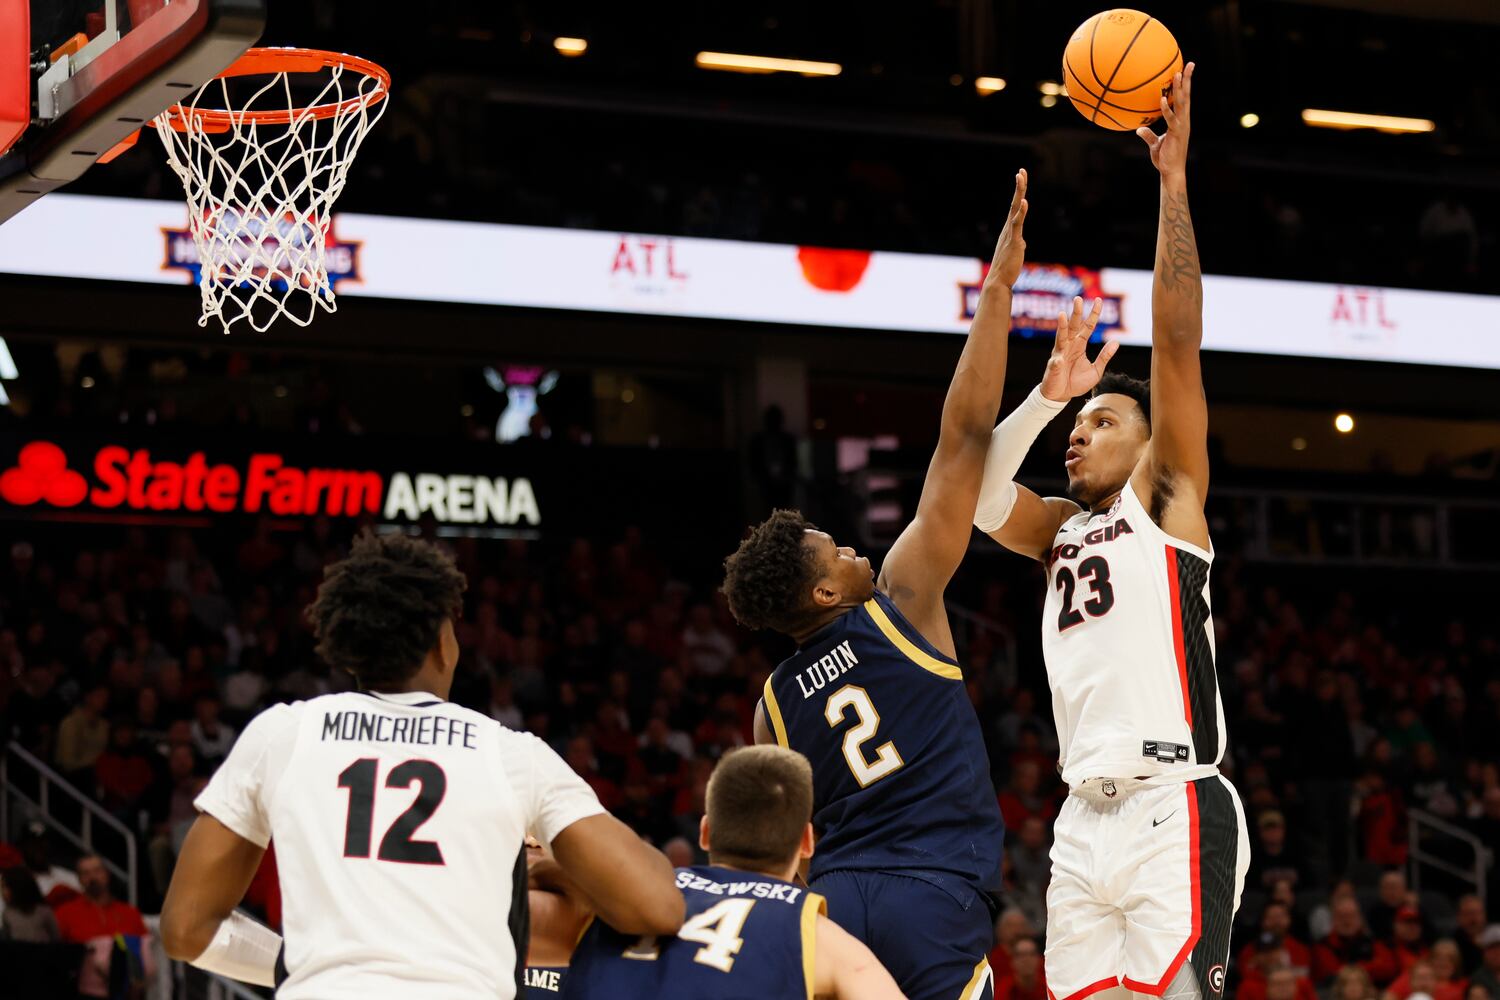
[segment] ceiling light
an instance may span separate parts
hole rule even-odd
[[[1387,133],[1426,133],[1434,131],[1436,126],[1432,120],[1315,109],[1305,109],[1302,113],[1302,121],[1310,126],[1347,130],[1358,129],[1369,129]]]
[[[1240,122],[1241,126],[1247,129],[1252,128],[1259,124],[1261,117],[1257,114],[1252,112],[1241,115]]]
[[[1349,413],[1338,413],[1334,420],[1334,426],[1339,433],[1346,434],[1352,432],[1355,426],[1354,418]]]
[[[1044,95],[1053,97],[1066,96],[1066,87],[1055,81],[1042,81],[1038,86],[1038,91]]]
[[[769,73],[782,72],[795,73],[807,76],[838,76],[843,68],[837,63],[822,62],[717,52],[699,52],[695,61],[699,68],[749,73]]]
[[[981,95],[989,95],[1005,89],[1007,83],[1003,78],[982,76],[975,79],[975,89]]]
[[[1045,108],[1052,108],[1058,104],[1058,97],[1048,94],[1042,96],[1040,99],[1041,106]]]
[[[568,57],[576,57],[586,53],[588,46],[587,39],[572,37],[556,37],[553,42],[556,52]]]

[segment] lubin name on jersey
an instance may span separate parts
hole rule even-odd
[[[349,741],[422,745],[461,745],[467,749],[476,749],[476,724],[436,714],[407,718],[353,711],[325,712],[321,740]]]
[[[795,676],[804,698],[811,698],[815,691],[823,689],[829,683],[858,664],[858,659],[853,653],[848,640],[840,643],[808,668]]]

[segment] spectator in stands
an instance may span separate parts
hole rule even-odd
[[[1379,865],[1405,865],[1407,858],[1405,806],[1399,791],[1391,787],[1380,762],[1382,750],[1388,755],[1391,747],[1388,741],[1381,739],[1376,741],[1364,772],[1355,785],[1356,797],[1359,801],[1359,822],[1365,859]]]
[[[207,694],[197,698],[194,711],[195,717],[191,726],[191,735],[194,746],[200,758],[207,763],[215,766],[227,756],[235,741],[237,735],[234,729],[220,720],[220,701],[215,695]]]
[[[1033,761],[1023,759],[1014,766],[1005,790],[1000,793],[998,800],[1006,829],[1020,829],[1028,817],[1049,821],[1056,815],[1056,801],[1041,790],[1041,771]]]
[[[996,982],[1012,975],[1014,970],[1012,957],[1015,946],[1022,939],[1034,939],[1036,932],[1024,912],[1017,907],[1009,907],[1001,913],[996,926],[996,945],[990,954],[989,961]]]
[[[136,907],[114,898],[104,860],[97,855],[84,855],[77,864],[77,877],[83,888],[83,895],[64,904],[55,911],[62,940],[87,946],[79,980],[80,997],[107,997],[112,979],[118,977],[135,982],[147,982],[154,974],[154,961],[149,943],[149,934],[140,911]],[[124,969],[111,975],[115,963]]]
[[[1377,899],[1371,906],[1367,915],[1367,921],[1370,931],[1379,939],[1390,942],[1395,930],[1395,922],[1398,911],[1413,904],[1404,871],[1398,868],[1383,872],[1377,884]]]
[[[75,874],[62,866],[54,865],[51,861],[45,826],[38,822],[32,824],[18,846],[24,860],[25,866],[37,882],[39,889],[47,903],[54,909],[82,893],[82,888]]]
[[[1456,942],[1450,939],[1441,939],[1434,944],[1431,951],[1431,960],[1438,985],[1434,996],[1436,1000],[1461,1000],[1467,989],[1469,978],[1461,964],[1461,956]]]
[[[1381,995],[1381,1000],[1405,1000],[1409,997],[1421,994],[1429,996],[1434,1000],[1462,1000],[1462,989],[1454,989],[1454,984],[1441,984],[1433,964],[1429,959],[1421,959],[1414,963],[1411,968],[1395,979]]]
[[[1246,979],[1237,995],[1237,1000],[1317,1000],[1317,994],[1308,979],[1289,967],[1270,968],[1261,980]]]
[[[167,778],[155,791],[151,805],[153,833],[148,846],[148,856],[157,893],[164,895],[177,857],[188,830],[197,816],[194,800],[208,781],[198,771],[199,763],[192,745],[181,743],[171,746],[167,756]]]
[[[1500,924],[1490,924],[1479,937],[1478,942],[1482,950],[1482,962],[1478,969],[1471,975],[1471,983],[1482,986],[1489,991],[1491,997],[1500,1000]]]
[[[54,761],[58,771],[75,784],[87,784],[87,778],[109,742],[110,726],[104,716],[109,706],[109,688],[101,683],[89,689],[76,707],[63,719],[58,728]]]
[[[95,775],[103,806],[129,827],[134,828],[137,820],[136,811],[144,805],[147,792],[151,789],[156,777],[154,762],[137,740],[134,721],[127,717],[115,719],[111,727],[110,747],[97,759]]]
[[[1009,975],[996,980],[994,990],[994,1000],[1047,1000],[1047,989],[1042,970],[1041,947],[1034,937],[1021,937],[1012,944],[1010,952],[1011,966]]]
[[[1334,902],[1331,908],[1332,930],[1313,950],[1313,982],[1318,985],[1329,983],[1343,965],[1354,963],[1363,967],[1377,987],[1387,985],[1399,972],[1396,959],[1388,947],[1370,934],[1356,899],[1346,895]]]
[[[1387,941],[1396,957],[1399,968],[1404,972],[1419,960],[1428,956],[1430,950],[1426,942],[1426,936],[1421,915],[1416,907],[1408,905],[1396,910],[1392,935]]]
[[[1362,966],[1351,964],[1340,969],[1335,979],[1328,1000],[1376,1000],[1378,993],[1368,973]]]
[[[1246,944],[1240,953],[1239,962],[1242,971],[1251,967],[1258,953],[1277,950],[1285,952],[1286,960],[1283,965],[1296,971],[1303,976],[1309,975],[1312,968],[1312,951],[1308,946],[1291,935],[1291,912],[1285,904],[1277,902],[1269,902],[1262,912],[1259,938]]]
[[[704,602],[693,606],[681,635],[681,650],[682,664],[689,677],[714,681],[723,675],[736,651],[734,643],[714,620],[711,607]]]
[[[1044,902],[1046,889],[1050,881],[1051,866],[1047,824],[1038,816],[1029,816],[1022,823],[1017,834],[1016,843],[1007,849],[1006,857],[1012,871],[1017,892],[1029,897],[1033,905],[1026,908],[1032,913],[1045,912]],[[1034,904],[1042,904],[1039,908]]]
[[[1479,942],[1485,930],[1486,914],[1484,902],[1475,894],[1466,894],[1459,899],[1456,914],[1456,929],[1454,937],[1461,956],[1460,966],[1466,974],[1473,974],[1483,961],[1483,949]]]
[[[35,879],[25,867],[17,866],[0,871],[0,896],[4,903],[3,917],[0,917],[0,931],[7,940],[34,943],[56,943],[60,938],[58,925],[51,907],[47,905]]]
[[[1251,861],[1246,878],[1246,886],[1268,892],[1273,882],[1281,880],[1290,881],[1296,890],[1306,886],[1305,869],[1296,852],[1288,847],[1285,818],[1279,810],[1268,810],[1257,818],[1258,846],[1251,854]]]

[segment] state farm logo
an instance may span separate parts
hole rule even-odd
[[[82,502],[88,494],[88,485],[82,474],[67,468],[67,457],[61,448],[51,442],[37,441],[24,446],[19,452],[17,466],[0,474],[0,498],[19,506],[28,506],[43,501],[58,507],[73,507]]]
[[[431,517],[441,523],[466,524],[539,525],[540,511],[532,484],[528,478],[394,472],[387,476],[373,470],[295,467],[277,453],[256,453],[242,466],[209,462],[203,452],[193,452],[185,461],[155,460],[149,450],[109,445],[98,449],[92,461],[92,486],[84,474],[68,468],[66,453],[54,442],[34,441],[20,449],[16,466],[0,475],[0,499],[19,508],[43,503],[70,509],[86,502],[94,510],[154,512],[267,513],[279,516],[381,516],[388,523],[408,523]]]

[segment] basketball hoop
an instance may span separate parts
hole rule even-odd
[[[227,332],[241,320],[262,333],[281,315],[304,327],[322,310],[337,311],[325,255],[334,202],[345,186],[349,167],[366,135],[383,112],[390,85],[389,73],[375,63],[346,54],[294,48],[254,48],[185,101],[168,108],[152,122],[166,150],[168,162],[184,184],[189,210],[189,229],[200,259],[201,327],[216,317]],[[231,85],[250,76],[266,78],[253,87]]]

